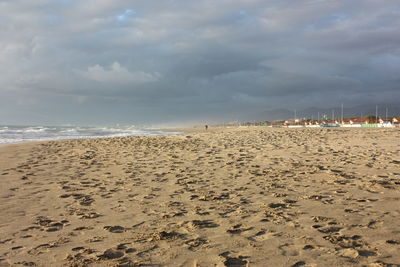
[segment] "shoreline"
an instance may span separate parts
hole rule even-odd
[[[153,136],[176,135],[188,134],[197,133],[203,133],[219,131],[228,130],[238,130],[251,129],[258,130],[265,129],[263,130],[274,129],[282,129],[292,131],[308,129],[313,130],[327,129],[332,130],[344,131],[353,129],[365,131],[373,130],[383,130],[390,129],[394,130],[399,127],[386,128],[382,127],[361,127],[357,128],[345,127],[326,127],[328,128],[320,127],[296,127],[292,128],[288,127],[280,127],[258,126],[219,126],[217,127],[209,127],[207,131],[203,127],[171,128],[161,128],[153,131],[159,131],[166,132],[161,134],[141,135],[119,136],[104,137],[82,138],[60,139],[39,140],[33,141],[25,141],[14,143],[0,143],[0,148],[6,146],[12,145],[29,144],[37,144],[49,142],[67,141],[76,140],[95,140],[100,139],[119,138],[134,137]]]
[[[211,128],[207,131],[201,128],[194,128],[180,134],[92,139],[80,139],[12,144],[0,147],[0,191],[2,215],[0,219],[0,266],[30,265],[45,266],[144,266],[151,264],[165,266],[230,266],[234,263],[238,266],[317,266],[399,264],[400,256],[397,252],[400,247],[399,223],[400,209],[399,177],[400,150],[397,144],[400,137],[398,129],[383,128],[374,130],[352,129]]]
[[[165,133],[156,134],[140,135],[115,136],[105,136],[81,137],[75,138],[55,139],[46,139],[31,141],[21,141],[14,143],[0,143],[0,147],[9,145],[24,144],[36,143],[49,142],[58,141],[79,140],[88,140],[92,139],[93,140],[97,139],[112,138],[122,138],[126,137],[143,136],[153,136],[164,135],[179,134],[183,134],[185,130],[184,128],[180,128],[178,133],[174,133],[178,130],[170,129],[164,129],[150,130],[153,131],[160,131]],[[186,131],[190,131],[189,129]]]

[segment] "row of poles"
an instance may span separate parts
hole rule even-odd
[[[376,105],[375,113],[376,123],[378,122],[378,105]],[[343,111],[343,102],[341,105],[341,121],[343,122],[344,117],[343,116],[344,112]],[[335,111],[333,108],[332,113],[332,120],[336,119],[335,118]],[[294,118],[296,121],[297,117],[297,112],[298,111],[294,110]],[[387,121],[388,117],[388,108],[386,108],[386,113],[385,118]],[[320,114],[318,111],[318,121],[320,121]],[[361,113],[361,117],[363,116]],[[313,116],[312,114],[312,118],[313,120]]]

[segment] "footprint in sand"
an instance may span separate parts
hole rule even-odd
[[[258,232],[253,236],[248,238],[250,239],[248,240],[255,241],[262,241],[270,239],[276,235],[276,233],[274,232],[267,232],[263,230]]]
[[[99,257],[102,259],[115,259],[123,257],[126,254],[123,251],[115,249],[110,248],[110,249],[105,250],[101,256]]]
[[[306,265],[306,262],[303,261],[299,261],[294,264],[290,266],[292,267],[298,267]]]
[[[190,228],[194,229],[201,228],[199,229],[206,228],[214,228],[220,226],[213,221],[211,220],[194,220],[183,223],[186,225]]]
[[[181,234],[174,231],[168,232],[170,231],[160,231],[162,232],[153,233],[151,237],[151,238],[148,239],[152,241],[165,240],[174,240],[179,238],[183,238],[186,236],[183,234]]]
[[[112,233],[122,233],[126,231],[126,228],[125,228],[121,226],[104,226],[103,228],[107,230]]]
[[[96,236],[94,237],[89,239],[85,242],[92,243],[102,242],[105,238],[105,237],[100,236]]]
[[[41,226],[41,230],[49,232],[53,232],[61,230],[64,226],[64,225],[68,223],[70,221],[64,220],[63,220],[59,222],[49,219],[46,217],[41,216],[39,217],[38,217],[35,223],[36,224],[40,226]]]
[[[228,229],[227,232],[231,234],[239,234],[245,231],[248,231],[253,229],[255,227],[243,227],[242,224],[237,224],[233,226]]]
[[[229,256],[230,254],[230,252],[225,252],[219,255],[220,256],[224,258],[223,262],[224,266],[231,267],[243,267],[248,266],[249,262],[249,261],[246,259],[250,257],[246,256],[236,256],[238,257]]]
[[[208,243],[208,240],[207,240],[203,238],[197,237],[199,238],[191,239],[185,242],[185,243],[188,247],[189,250],[194,251],[198,250],[199,249],[204,245]]]

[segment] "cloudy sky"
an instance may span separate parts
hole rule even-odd
[[[332,106],[394,101],[400,100],[400,2],[396,0],[160,0],[0,0],[0,124],[91,124],[138,123],[230,121],[251,114],[277,108],[305,108],[311,106]]]

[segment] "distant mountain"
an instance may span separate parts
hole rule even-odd
[[[251,121],[263,121],[286,120],[295,118],[295,112],[297,118],[312,118],[317,119],[319,113],[321,119],[324,114],[331,119],[332,115],[332,111],[334,111],[334,118],[341,118],[341,106],[337,107],[323,108],[311,107],[303,109],[294,110],[286,109],[273,109],[250,115],[244,120]],[[386,115],[386,107],[388,110],[388,117],[400,116],[400,103],[380,103],[380,104],[363,105],[359,105],[351,107],[344,106],[343,110],[343,114],[344,118],[365,116],[366,115],[375,115],[375,111],[376,105],[378,106],[378,116],[384,118]]]

